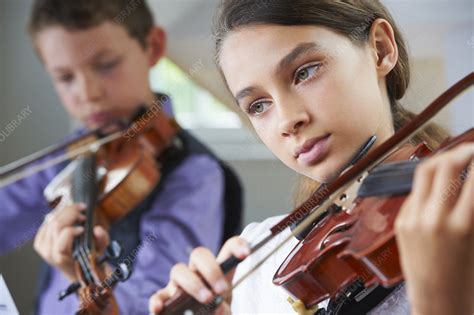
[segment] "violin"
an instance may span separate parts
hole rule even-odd
[[[320,302],[329,298],[330,302],[327,310],[317,314],[344,314],[344,309],[350,311],[349,307],[357,303],[351,300],[360,301],[380,285],[384,288],[391,288],[403,281],[403,276],[395,236],[394,225],[397,215],[410,191],[415,169],[422,159],[426,159],[438,152],[450,149],[462,143],[474,142],[474,127],[462,134],[443,143],[433,153],[424,143],[414,146],[410,144],[404,145],[388,157],[383,163],[372,170],[363,181],[356,181],[356,192],[351,199],[346,191],[345,198],[350,199],[348,208],[337,201],[331,209],[331,215],[326,216],[316,224],[306,237],[296,245],[274,275],[273,284],[282,287],[293,296],[297,298],[296,305],[305,310],[315,309]],[[365,305],[364,314],[378,303]],[[373,302],[380,302],[385,296],[381,294],[379,299]],[[386,294],[391,292],[387,289]]]
[[[295,236],[311,228],[304,239],[300,241],[277,271],[273,280],[274,284],[282,286],[302,306],[302,311],[313,314],[318,303],[328,298],[333,302],[328,312],[320,312],[316,314],[338,314],[347,299],[360,294],[365,294],[379,284],[383,286],[390,287],[403,281],[393,224],[406,195],[410,192],[413,173],[420,160],[431,156],[430,151],[425,144],[414,146],[406,143],[409,138],[424,126],[455,97],[474,84],[474,73],[472,72],[441,95],[419,114],[387,140],[362,157],[333,181],[321,187],[308,199],[269,230],[260,241],[250,246],[250,255],[264,246],[278,234],[290,227],[295,227],[290,236],[271,251],[274,253]],[[166,302],[160,314],[211,314],[224,299],[219,295],[209,304],[203,305],[186,293],[179,291]],[[474,142],[474,128],[462,135],[447,141],[436,151],[447,150],[465,142]],[[233,270],[242,260],[232,256],[219,265],[224,274]],[[263,263],[272,253],[256,263],[255,267],[234,282],[232,290]]]
[[[148,108],[143,107],[135,114],[130,123],[116,122],[88,133],[78,139],[47,148],[11,165],[7,165],[0,172],[0,184],[6,184],[39,170],[43,169],[61,161],[74,158],[49,184],[44,191],[44,195],[52,208],[59,209],[63,206],[83,202],[86,206],[86,221],[76,225],[83,225],[85,233],[75,238],[73,245],[73,256],[75,263],[75,272],[78,280],[59,293],[59,301],[76,291],[80,299],[80,308],[77,314],[102,314],[105,308],[110,308],[111,314],[118,314],[118,309],[111,290],[118,281],[125,281],[131,273],[126,264],[120,264],[110,275],[106,274],[104,262],[118,258],[121,253],[121,245],[115,241],[111,242],[104,255],[99,254],[95,245],[92,231],[95,225],[100,224],[106,229],[129,213],[150,194],[160,181],[162,164],[182,150],[182,144],[178,138],[179,126],[174,120],[167,117],[161,109],[154,105]],[[59,150],[63,150],[67,153],[40,165],[36,165],[18,175],[18,171],[46,155]]]

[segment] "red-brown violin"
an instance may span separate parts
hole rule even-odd
[[[107,274],[103,263],[109,259],[114,259],[120,256],[121,248],[117,242],[112,241],[104,255],[98,253],[93,236],[93,227],[98,224],[104,226],[107,231],[109,226],[126,215],[148,196],[161,179],[161,163],[181,149],[178,135],[179,127],[173,119],[168,118],[157,105],[148,108],[142,107],[129,124],[114,123],[91,132],[75,140],[50,147],[0,170],[0,184],[4,185],[32,173],[31,169],[37,171],[64,160],[73,159],[50,183],[43,192],[53,208],[59,209],[65,205],[83,202],[86,206],[86,221],[76,225],[83,225],[85,233],[75,238],[73,248],[77,281],[58,294],[60,300],[77,291],[80,299],[80,308],[77,314],[100,315],[107,309],[108,314],[118,314],[118,308],[111,289],[119,281],[125,281],[131,272],[125,264],[120,264],[112,274]],[[58,150],[65,150],[66,154],[48,161],[43,165],[34,165],[19,176],[17,171],[47,155]]]
[[[393,223],[406,196],[410,192],[413,173],[418,161],[423,158],[429,158],[431,152],[424,143],[415,147],[407,143],[408,139],[427,124],[435,115],[460,93],[474,84],[474,73],[472,72],[441,95],[423,111],[386,141],[362,157],[335,180],[319,189],[307,200],[274,226],[270,230],[259,242],[251,246],[250,253],[255,252],[269,242],[276,235],[298,223],[291,236],[283,241],[274,252],[295,235],[299,235],[309,227],[314,225],[308,234],[293,250],[275,274],[274,283],[283,287],[308,310],[327,298],[338,301],[349,295],[377,285],[391,287],[403,280],[395,239]],[[218,296],[209,305],[202,305],[186,293],[179,292],[166,302],[161,314],[211,314],[223,298]],[[474,142],[474,128],[442,144],[438,150],[448,150],[463,142]],[[223,272],[227,273],[234,269],[241,261],[233,256],[220,265]],[[245,279],[239,279],[235,282],[234,287]],[[330,314],[337,314],[338,310],[334,309]]]

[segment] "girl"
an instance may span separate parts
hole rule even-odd
[[[304,200],[321,183],[329,182],[337,176],[367,139],[373,135],[378,137],[372,148],[377,147],[414,116],[397,102],[405,93],[409,80],[409,62],[404,41],[390,14],[380,2],[372,0],[322,1],[306,0],[223,0],[216,26],[217,63],[228,87],[240,108],[246,113],[260,138],[281,161],[307,178],[301,186],[298,201]],[[474,146],[470,143],[436,156],[421,164],[416,170],[414,186],[397,219],[396,232],[406,286],[399,287],[370,313],[411,314],[472,314],[474,310],[474,241],[474,203],[472,197],[474,182],[472,174]],[[159,312],[165,302],[179,287],[201,302],[206,304],[217,294],[229,294],[230,283],[237,280],[273,247],[268,246],[252,255],[236,268],[235,274],[223,275],[217,264],[232,255],[241,258],[248,256],[248,243],[262,235],[282,217],[273,217],[259,224],[250,224],[240,236],[227,241],[216,259],[208,249],[196,248],[191,255],[189,265],[179,264],[172,269],[168,286],[150,298],[150,312]],[[293,313],[292,306],[286,301],[287,293],[272,284],[273,274],[296,243],[296,238],[270,258],[252,275],[231,292],[233,296],[219,307],[218,312],[251,313]],[[431,125],[413,137],[412,143],[426,142],[435,148],[446,135],[439,127]],[[275,244],[288,235],[288,231],[272,240]],[[467,180],[462,170],[470,171]]]

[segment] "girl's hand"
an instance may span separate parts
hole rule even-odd
[[[401,257],[401,262],[413,311],[417,315],[431,314],[463,314],[470,315],[474,314],[474,164],[474,143],[461,145],[449,151],[441,153],[420,164],[415,173],[413,189],[400,211],[395,224],[398,246]]]
[[[55,209],[47,215],[43,223],[40,227],[34,239],[34,248],[43,259],[49,264],[61,270],[70,281],[76,280],[74,261],[72,255],[74,238],[85,232],[83,226],[76,226],[76,223],[85,221],[86,217],[83,212],[85,206],[81,204],[76,204]],[[107,232],[101,226],[96,226],[93,231],[97,244],[97,249],[100,253],[104,251],[109,242],[109,237]]]
[[[238,237],[233,237],[226,242],[220,252],[217,258],[207,249],[202,247],[194,249],[191,254],[189,264],[176,264],[171,270],[169,283],[165,288],[158,291],[149,299],[149,307],[150,313],[159,313],[163,308],[165,302],[171,298],[178,290],[182,290],[186,292],[202,304],[210,303],[216,295],[221,295],[230,289],[234,271],[224,275],[221,270],[219,264],[224,261],[232,255],[240,259],[245,258],[249,253],[249,249],[247,243],[242,239]],[[226,301],[221,304],[216,311],[216,314],[230,314],[230,307],[229,307],[231,296],[226,294]]]

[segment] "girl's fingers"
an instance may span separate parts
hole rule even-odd
[[[217,309],[216,309],[214,314],[217,315],[228,315],[232,314],[229,304],[225,302],[221,303]]]
[[[218,255],[217,260],[218,264],[223,262],[230,257],[233,256],[239,259],[243,259],[247,257],[250,253],[250,249],[248,244],[245,240],[241,238],[236,236],[231,238],[226,242]],[[235,269],[227,273],[226,276],[227,281],[231,284],[235,271]],[[231,299],[231,295],[228,295],[226,299],[230,304]]]
[[[202,276],[204,281],[208,283],[216,294],[223,294],[228,288],[229,290],[229,285],[220,267],[211,251],[203,247],[199,247],[194,250],[191,255],[190,258],[189,266],[192,271],[196,271]]]
[[[458,200],[452,212],[451,218],[453,225],[458,227],[462,231],[473,234],[474,224],[474,196],[473,198],[474,190],[474,162],[471,162],[467,170],[466,174],[464,178],[464,184]]]
[[[405,201],[397,217],[396,225],[400,227],[404,226],[407,227],[415,225],[421,215],[422,206],[429,195],[431,191],[431,183],[434,176],[435,170],[434,164],[430,161],[420,163],[416,169],[413,181],[413,187],[411,192]]]
[[[151,297],[149,300],[149,310],[151,314],[154,314],[160,312],[163,308],[166,301],[170,299],[172,295],[172,292],[168,287],[158,291],[153,295]]]
[[[454,207],[462,189],[466,175],[465,172],[471,161],[474,153],[474,144],[462,145],[437,157],[433,157],[437,163],[436,168],[436,174],[433,182],[428,184],[433,186],[432,191],[429,198],[431,206],[426,208],[426,220],[437,222],[444,220],[447,214],[449,214]]]
[[[243,259],[250,254],[250,249],[248,243],[243,239],[239,237],[232,237],[224,244],[222,248],[217,257],[217,262],[221,263],[230,257],[234,256],[239,259]]]
[[[194,272],[189,269],[186,265],[182,264],[176,264],[171,270],[170,277],[179,287],[201,303],[206,304],[212,301],[213,294],[207,287],[198,275]]]

